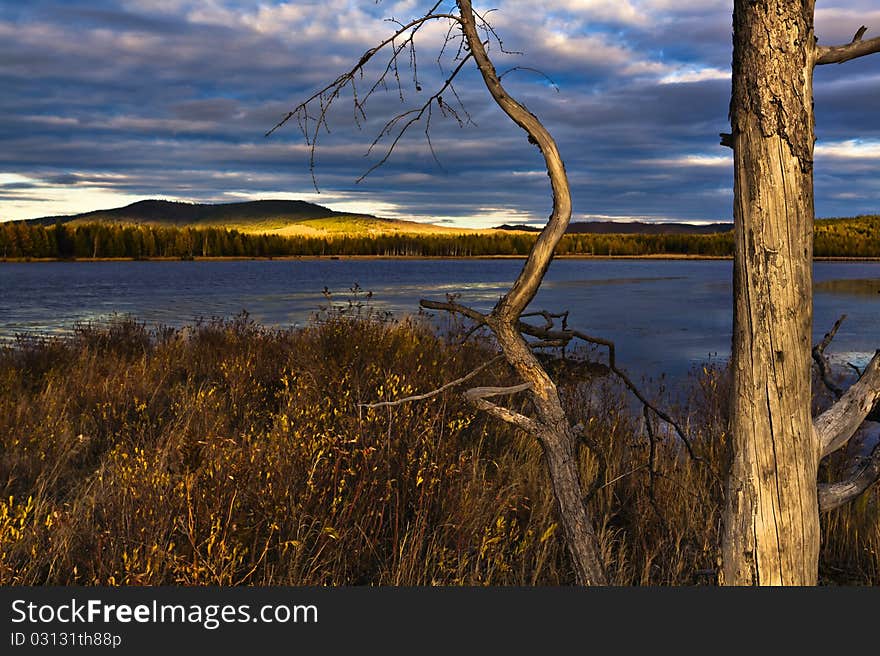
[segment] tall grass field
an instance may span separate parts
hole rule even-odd
[[[492,343],[462,339],[455,325],[441,332],[416,318],[398,321],[363,313],[328,312],[301,330],[270,330],[245,318],[199,323],[184,329],[151,329],[125,318],[103,326],[82,326],[67,338],[20,339],[0,349],[0,585],[569,585],[573,580],[540,447],[532,438],[471,409],[457,389],[428,400],[372,409],[360,405],[429,391],[474,369],[494,354]],[[677,438],[658,423],[653,447],[646,434],[643,416],[614,381],[595,368],[594,375],[562,378],[559,385],[571,421],[584,426],[580,461],[585,493],[595,518],[611,580],[618,585],[713,585],[716,581],[726,441],[726,373],[709,368],[693,373],[688,400],[668,408],[684,423],[700,461],[692,459]],[[848,507],[824,516],[821,579],[826,584],[880,582],[878,498],[873,490]],[[511,383],[509,370],[500,363],[472,381],[474,385]]]

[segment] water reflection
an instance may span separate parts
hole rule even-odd
[[[875,297],[880,294],[880,279],[835,279],[821,281],[814,283],[814,292],[819,293],[859,296]]]

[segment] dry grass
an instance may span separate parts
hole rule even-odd
[[[486,361],[487,345],[455,346],[418,321],[391,322],[364,315],[330,314],[303,331],[272,331],[242,319],[200,324],[187,329],[150,331],[130,320],[102,328],[83,327],[71,338],[35,342],[22,340],[0,353],[0,584],[227,585],[379,584],[384,585],[535,585],[571,583],[572,575],[560,534],[539,447],[527,437],[472,411],[456,394],[391,409],[362,410],[357,404],[430,390]],[[691,462],[679,443],[659,428],[653,478],[647,465],[651,453],[640,415],[632,412],[620,391],[603,378],[564,385],[563,394],[573,420],[582,422],[601,459],[585,448],[581,455],[585,481],[601,476],[590,499],[613,581],[621,585],[714,583],[721,487],[713,472],[723,467],[723,376],[710,370],[695,377],[693,399],[675,412],[688,417],[695,448],[710,465]],[[876,494],[827,520],[832,537],[825,546],[823,568],[839,581],[878,581]],[[501,366],[477,382],[498,383],[508,374]]]

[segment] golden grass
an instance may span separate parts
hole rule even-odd
[[[104,327],[81,327],[71,338],[18,342],[0,353],[0,584],[220,585],[525,585],[570,584],[572,577],[539,447],[528,437],[473,411],[455,394],[391,409],[364,410],[357,403],[396,398],[434,388],[485,361],[487,344],[456,346],[454,326],[447,340],[416,320],[390,322],[368,315],[333,313],[298,331],[271,330],[241,319],[152,331],[125,319]],[[723,467],[725,376],[709,369],[695,377],[690,402],[674,410],[687,419],[696,449],[711,466],[691,462],[679,443],[659,427],[653,483],[647,466],[650,452],[639,414],[632,412],[620,390],[603,378],[561,385],[571,419],[582,423],[599,456],[584,448],[580,456],[585,482],[596,482],[590,501],[613,582],[622,585],[714,583],[721,486],[713,471]],[[878,528],[875,493],[829,518],[822,570],[840,580],[876,583]],[[501,365],[475,382],[496,385],[509,375]]]

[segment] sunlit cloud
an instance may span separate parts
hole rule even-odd
[[[37,179],[14,174],[0,174],[0,220],[17,220],[45,216],[55,216],[107,208],[123,206],[140,200],[142,196],[121,192],[111,186],[103,186],[91,184],[79,185],[75,183],[62,185],[56,185]],[[167,196],[160,196],[166,200],[181,200],[183,199]]]
[[[659,167],[709,167],[713,168],[717,167],[726,168],[732,167],[733,163],[732,155],[687,154],[675,157],[665,158],[650,160],[646,163]]]
[[[856,139],[846,140],[846,141],[826,143],[818,143],[815,147],[815,155],[819,157],[834,159],[855,160],[876,160],[880,161],[880,141],[871,141]]]
[[[659,84],[679,84],[694,83],[712,80],[730,80],[731,76],[731,72],[709,67],[702,68],[684,67],[680,69],[663,75],[659,80]]]

